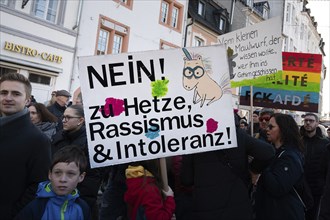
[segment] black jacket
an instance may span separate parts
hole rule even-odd
[[[240,129],[236,129],[238,145],[239,147],[222,150],[201,153],[183,156],[181,178],[182,183],[187,186],[193,186],[193,205],[192,216],[197,220],[217,220],[221,219],[232,220],[247,220],[252,219],[252,209],[248,193],[248,185],[250,180],[249,175],[249,170],[248,155],[254,156],[254,160],[250,164],[250,169],[259,174],[265,168],[274,156],[274,150],[271,145],[253,138]]]
[[[58,119],[56,128],[58,132],[59,131],[62,130],[63,126],[62,119],[61,117],[63,116],[65,109],[66,111],[66,106],[62,106],[60,105],[56,102],[54,102],[54,104],[50,106],[47,107],[47,108],[51,113],[57,117],[57,119]]]
[[[37,198],[31,202],[27,205],[25,209],[22,210],[19,214],[14,220],[41,220],[44,214],[46,209],[47,203],[49,200],[49,198]],[[75,201],[81,208],[84,218],[84,220],[91,220],[91,217],[90,208],[85,201],[79,198],[78,197]],[[56,216],[51,216],[54,217]]]
[[[268,168],[264,170],[259,179],[257,187],[256,200],[256,212],[257,220],[304,220],[304,207],[294,190],[294,185],[297,185],[301,182],[303,173],[303,154],[299,152],[297,148],[287,146],[283,146],[277,150],[276,156],[274,161]]]
[[[0,118],[0,165],[1,169],[0,188],[0,207],[1,219],[5,220],[10,219],[16,215],[24,206],[34,199],[37,188],[39,183],[48,179],[48,171],[51,163],[50,140],[31,122],[28,110],[24,110],[26,113],[5,123],[1,123],[8,117]]]
[[[88,166],[84,180],[78,184],[78,189],[80,193],[80,197],[85,200],[92,209],[96,202],[97,198],[98,191],[101,183],[101,174],[100,169],[95,168],[93,169],[90,168],[90,163],[88,162]],[[60,149],[68,145],[76,145],[80,147],[85,153],[87,159],[89,162],[88,151],[86,131],[83,125],[79,130],[72,133],[69,133],[63,130],[57,132],[53,138],[52,145],[52,154],[53,154]]]
[[[327,152],[326,146],[329,142],[327,139],[322,137],[321,130],[317,129],[316,135],[312,137],[308,137],[305,133],[304,127],[301,127],[300,131],[303,136],[303,139],[305,147],[305,163],[304,167],[306,180],[310,186],[313,196],[320,196],[323,192],[323,188],[325,184],[326,176],[326,150]]]
[[[330,204],[330,144],[328,144],[327,147],[327,153],[326,151],[327,159],[327,171],[326,184],[324,189],[324,193],[321,200],[320,211],[319,220],[329,220],[330,218],[330,208],[329,210]]]

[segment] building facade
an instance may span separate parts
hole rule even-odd
[[[53,90],[65,89],[70,90],[71,84],[72,72],[75,55],[75,48],[77,36],[77,30],[79,19],[79,10],[81,5],[81,1],[57,1],[25,0],[21,1],[17,0],[0,0],[0,46],[0,76],[9,72],[17,72],[22,74],[29,78],[32,84],[32,94],[38,102],[44,102],[49,99]]]
[[[104,1],[100,0],[86,1],[78,0],[74,1],[28,0],[0,0],[0,75],[13,71],[21,73],[28,77],[32,83],[34,96],[40,103],[49,100],[52,90],[65,89],[76,95],[73,99],[79,94],[79,57],[164,49],[178,47],[203,46],[217,44],[217,36],[260,22],[269,18],[280,16],[282,20],[283,51],[324,54],[322,38],[317,31],[317,23],[310,13],[307,0],[271,0],[267,1],[255,0],[233,0],[229,1],[213,0],[159,0],[155,1],[121,0]],[[234,107],[238,104],[238,89],[233,89]],[[321,79],[325,77],[325,66]]]
[[[310,9],[308,9],[308,0],[271,0],[267,1],[257,0],[252,0],[222,1],[218,0],[219,4],[223,5],[229,11],[231,20],[230,21],[230,32],[274,17],[280,17],[282,21],[282,51],[289,52],[296,52],[316,54],[321,54],[325,56],[323,48],[324,44],[320,35],[317,30],[317,23],[312,15],[310,15]],[[322,86],[326,71],[326,67],[324,66],[321,74],[320,93],[320,98],[319,103],[322,103]],[[300,121],[301,115],[302,113],[291,113],[296,115],[298,121]],[[234,98],[236,97],[238,90],[232,94]],[[239,106],[246,110],[250,107],[244,106]],[[319,105],[319,112],[322,112],[321,105]]]
[[[152,1],[122,0],[104,1],[84,1],[81,17],[81,23],[79,29],[79,36],[77,46],[77,51],[73,74],[74,78],[72,86],[75,96],[79,93],[80,82],[79,81],[79,57],[84,56],[113,54],[142,51],[155,50],[179,47],[183,46],[188,1],[182,0],[166,0]]]

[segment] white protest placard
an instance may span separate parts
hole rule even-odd
[[[218,43],[226,46],[228,55],[230,78],[232,87],[246,86],[250,85],[263,84],[275,81],[277,76],[278,71],[282,71],[282,42],[281,35],[282,37],[281,19],[279,16],[259,23],[218,36]]]
[[[218,46],[186,48],[140,52],[101,56],[79,57],[79,69],[82,94],[83,98],[90,162],[92,167],[99,167],[136,161],[209,151],[227,148],[237,147],[234,119],[225,46]]]

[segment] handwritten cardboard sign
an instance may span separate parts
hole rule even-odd
[[[227,49],[231,83],[232,87],[255,85],[262,83],[267,83],[276,80],[277,73],[282,70],[282,57],[281,20],[280,16],[238,30],[227,33],[218,37],[218,41],[221,45],[225,45]]]
[[[90,161],[92,167],[97,167],[143,160],[236,147],[237,145],[229,79],[228,66],[225,47],[221,46],[186,48],[130,53],[114,55],[79,57],[79,70],[85,115]]]

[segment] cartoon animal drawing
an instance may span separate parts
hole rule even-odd
[[[194,105],[200,102],[200,107],[203,107],[205,100],[210,100],[206,104],[207,106],[214,102],[218,100],[222,97],[223,93],[221,86],[216,83],[209,75],[205,70],[204,64],[201,55],[197,55],[193,58],[187,50],[184,48],[182,49],[185,54],[184,62],[183,77],[183,87],[189,91],[194,89],[193,101]]]

